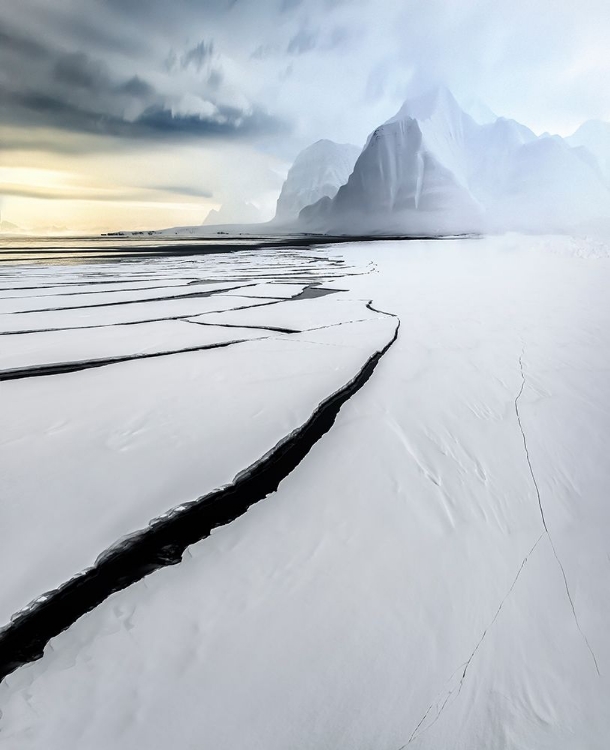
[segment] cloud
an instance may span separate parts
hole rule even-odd
[[[195,46],[182,55],[181,60],[181,66],[183,70],[193,67],[198,72],[200,72],[202,68],[210,59],[214,52],[214,46],[212,41],[207,42],[204,39]]]
[[[80,88],[87,89],[93,92],[109,88],[110,84],[110,78],[106,67],[102,61],[92,59],[84,52],[59,54],[53,69],[53,75],[56,81],[64,85]]]
[[[207,41],[202,39],[199,43],[180,54],[174,49],[170,50],[165,60],[164,65],[165,69],[171,73],[178,71],[186,71],[191,69],[198,73],[205,67],[210,65],[214,55],[214,44],[213,40]]]
[[[285,124],[261,110],[254,109],[248,112],[228,106],[219,106],[208,114],[204,111],[192,114],[176,112],[164,107],[152,107],[147,110],[133,123],[134,129],[133,136],[160,137],[174,135],[205,137],[242,137],[247,135],[280,134],[285,128]]]
[[[282,13],[288,12],[296,9],[302,4],[303,0],[281,0],[280,9]]]
[[[216,91],[218,90],[223,82],[224,78],[223,74],[221,69],[217,68],[212,68],[209,73],[207,78],[207,82],[211,90]]]
[[[42,94],[16,93],[4,91],[0,87],[0,120],[14,124],[31,126],[43,124],[62,130],[94,134],[126,139],[148,139],[221,138],[231,139],[276,134],[286,130],[286,124],[256,108],[248,111],[226,106],[217,107],[202,100],[198,111],[178,105],[175,109],[162,103],[149,106],[139,116],[132,120],[116,115],[86,109],[70,103],[62,99]]]
[[[47,47],[39,41],[22,36],[0,22],[0,49],[5,54],[19,55],[30,59],[39,60],[47,58],[49,54]]]
[[[212,198],[212,193],[206,190],[185,186],[157,186],[141,189],[129,189],[114,187],[103,189],[84,186],[55,186],[51,188],[38,186],[4,183],[2,187],[3,197],[13,197],[30,198],[39,200],[93,202],[109,202],[124,203],[160,201],[159,193],[169,193],[190,198]]]
[[[172,85],[162,89],[135,72],[127,77],[116,72],[111,63],[82,51],[66,51],[37,39],[31,39],[3,28],[0,32],[0,63],[6,73],[0,80],[0,124],[39,128],[44,126],[61,130],[110,136],[120,139],[242,138],[263,136],[287,130],[280,118],[267,115],[261,106],[244,103],[242,107],[213,100],[222,93],[223,73],[219,66],[209,68],[205,80],[207,90],[191,93],[188,88]],[[176,58],[179,69],[200,72],[212,58],[214,47],[212,41],[201,41]]]
[[[610,30],[609,0],[496,0],[202,0],[172,0],[136,0],[22,0],[5,4],[0,22],[0,144],[5,159],[29,149],[34,160],[47,151],[83,162],[88,149],[118,154],[132,165],[147,149],[158,157],[172,147],[224,153],[213,187],[240,193],[244,200],[257,200],[261,176],[254,174],[253,154],[261,155],[257,170],[273,159],[289,163],[300,149],[321,137],[361,144],[375,127],[396,112],[405,98],[436,82],[446,82],[460,99],[480,98],[499,114],[514,117],[539,130],[569,131],[588,118],[610,119],[610,59],[606,51]],[[148,174],[148,167],[138,162],[140,172]]]
[[[213,198],[214,194],[211,190],[207,190],[203,188],[198,188],[191,186],[184,185],[180,186],[174,185],[155,185],[150,188],[162,192],[166,192],[198,198]]]
[[[139,99],[153,98],[155,92],[154,88],[148,83],[135,74],[134,76],[117,86],[116,90],[118,93],[127,95]]]
[[[300,29],[290,40],[286,49],[288,55],[301,55],[316,49],[319,33],[317,32],[305,29]]]

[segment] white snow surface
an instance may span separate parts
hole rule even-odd
[[[299,300],[292,302],[282,302],[277,305],[261,307],[257,310],[252,309],[211,313],[192,320],[200,320],[213,324],[247,325],[266,326],[283,325],[290,329],[302,330],[321,328],[340,325],[347,320],[359,321],[378,320],[384,316],[366,308],[360,300],[351,300],[346,295],[320,298],[315,305],[310,304],[310,300]]]
[[[72,362],[84,362],[131,355],[144,355],[200,346],[210,346],[230,341],[264,337],[267,333],[263,330],[224,328],[208,325],[191,325],[191,318],[177,321],[163,321],[134,325],[120,325],[87,329],[86,334],[79,328],[65,330],[47,331],[25,335],[17,334],[2,336],[0,344],[0,378],[5,371],[12,369]],[[201,316],[201,322],[205,322],[205,316]]]
[[[358,243],[338,246],[328,254],[363,269],[374,259],[376,272],[324,281],[349,292],[309,301],[315,305],[372,299],[375,307],[400,316],[400,335],[363,389],[344,405],[334,425],[273,495],[189,550],[181,564],[161,570],[112,597],[49,644],[42,659],[13,673],[0,686],[3,738],[10,750],[85,747],[89,750],[184,747],[335,750],[398,749],[606,750],[610,733],[610,561],[607,446],[610,439],[609,257],[582,238],[509,236],[479,240]],[[135,459],[142,469],[121,502],[130,508],[150,475],[167,474],[162,501],[170,505],[190,496],[184,482],[207,451],[193,452],[190,463],[173,450],[164,470],[153,436],[170,419],[172,439],[183,449],[195,423],[189,410],[208,403],[210,386],[218,398],[208,429],[226,437],[205,444],[222,465],[238,457],[264,426],[255,409],[271,410],[290,430],[289,410],[305,408],[305,392],[320,397],[304,366],[324,369],[314,380],[328,389],[334,366],[371,348],[380,320],[306,333],[302,342],[267,339],[216,352],[218,368],[170,357],[165,378],[148,371],[152,395],[130,394],[149,403],[164,383],[172,393],[166,413],[154,409],[138,450],[137,404],[115,394],[113,410],[124,408],[123,422],[111,435],[125,458],[119,476],[130,476]],[[39,418],[50,389],[61,392],[61,380],[0,384],[28,388],[36,406],[21,407],[20,416],[38,423],[39,434],[23,426],[19,443],[10,443],[12,460],[31,470],[27,485],[57,503],[44,473],[34,475],[49,448],[36,446],[67,429],[63,422]],[[35,542],[47,545],[42,532],[2,562],[13,578],[21,576]],[[73,500],[105,479],[101,470],[88,475],[73,462]],[[232,389],[237,376],[249,394],[233,409],[213,371]],[[62,548],[91,521],[69,515],[63,522]],[[87,431],[101,433],[106,414],[77,415]],[[104,374],[126,384],[141,381],[133,365],[131,378],[117,367]],[[243,354],[263,345],[271,363]],[[29,493],[19,499],[25,515],[37,500]],[[283,322],[282,310],[303,301],[266,307]],[[27,533],[13,516],[1,528]],[[79,458],[93,461],[80,443]]]
[[[341,318],[331,317],[332,328],[287,336],[260,328],[261,323],[244,321],[246,328],[208,324],[206,312],[263,305],[279,307],[272,320],[281,327],[287,298],[301,294],[304,284],[277,283],[265,283],[240,286],[240,291],[272,295],[268,298],[221,294],[235,285],[224,283],[212,297],[194,298],[183,320],[171,320],[175,310],[164,301],[131,304],[136,293],[117,290],[96,295],[57,296],[58,304],[77,298],[85,307],[93,296],[102,298],[114,317],[82,331],[83,308],[46,313],[54,326],[60,317],[64,329],[12,334],[12,319],[38,318],[43,312],[0,314],[0,325],[7,326],[0,338],[0,412],[3,416],[0,459],[3,499],[3,528],[10,530],[0,547],[0,564],[7,570],[19,556],[22,560],[15,575],[4,578],[0,591],[0,621],[5,621],[37,597],[87,568],[108,547],[174,507],[225,485],[307,420],[320,402],[352,379],[373,351],[382,348],[392,328],[392,319],[369,315],[364,301],[353,300]],[[75,372],[28,377],[1,382],[11,370],[46,365],[102,363],[106,358],[157,354],[165,356],[115,363]],[[277,261],[262,254],[251,264],[272,271]],[[232,344],[223,348],[181,353],[180,349]],[[324,265],[306,266],[314,280]],[[316,298],[293,303],[316,308]],[[66,541],[67,529],[79,529],[73,539]],[[123,323],[123,311],[129,311],[130,323]],[[158,322],[139,323],[152,315]]]

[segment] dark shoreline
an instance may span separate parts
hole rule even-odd
[[[366,235],[358,236],[336,235],[254,236],[200,237],[195,238],[180,236],[175,237],[130,235],[108,235],[96,237],[37,238],[0,238],[0,262],[23,262],[31,256],[46,256],[53,258],[59,255],[69,257],[76,256],[86,259],[106,260],[151,257],[170,257],[215,254],[239,251],[276,249],[298,249],[359,242],[435,240],[451,240],[472,237],[477,235]]]

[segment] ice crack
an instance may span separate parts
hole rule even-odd
[[[519,409],[519,402],[523,393],[526,384],[525,373],[523,363],[523,352],[519,358],[519,362],[522,381],[520,390],[515,399],[515,410],[519,427],[522,437],[527,462],[532,481],[535,488],[542,523],[544,528],[544,532],[548,537],[553,553],[561,572],[567,596],[573,615],[576,626],[583,639],[592,658],[598,675],[601,675],[596,657],[586,635],[580,625],[574,604],[569,587],[565,570],[557,551],[551,534],[547,525],[539,486],[533,468],[529,452],[527,440],[523,426]]]
[[[462,672],[459,683],[448,691],[433,721],[420,732],[418,731],[434,707],[439,704],[441,699],[437,699],[431,703],[415,728],[406,744],[402,745],[398,750],[403,750],[416,739],[431,728],[440,718],[452,695],[456,693],[454,701],[459,697],[469,668],[475,656],[487,635],[489,631],[493,626],[498,618],[503,607],[513,590],[526,564],[541,540],[544,536],[544,532],[538,538],[533,546],[524,558],[509,589],[501,601],[491,621],[485,628],[482,634],[466,662],[459,667],[450,679],[450,682],[458,671]]]
[[[395,330],[383,347],[372,353],[352,379],[318,405],[306,422],[279,442],[274,448],[252,465],[238,474],[230,484],[170,511],[145,528],[102,553],[94,565],[53,591],[46,593],[12,619],[11,623],[0,631],[0,680],[22,665],[41,657],[49,640],[72,625],[80,617],[97,606],[113,593],[128,587],[161,567],[179,563],[186,548],[208,536],[213,529],[231,522],[246,512],[248,508],[276,491],[279,485],[301,462],[314,446],[332,427],[342,406],[367,383],[381,359],[397,339],[400,325],[400,319],[394,314],[376,311],[396,320]]]
[[[79,372],[95,368],[99,368],[132,361],[165,357],[182,354],[198,352],[227,347],[238,344],[246,343],[252,339],[236,339],[234,340],[182,348],[180,349],[155,352],[148,352],[97,359],[58,363],[46,365],[37,365],[0,371],[0,382],[14,380]]]

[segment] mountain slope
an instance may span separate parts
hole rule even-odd
[[[407,227],[414,232],[434,231],[436,225],[442,225],[444,231],[451,231],[452,222],[462,224],[462,216],[467,215],[472,222],[476,222],[480,214],[480,210],[474,198],[459,180],[424,144],[424,137],[418,121],[410,117],[395,118],[375,130],[357,161],[348,182],[340,188],[334,200],[325,198],[301,212],[301,218],[311,229],[353,233],[382,232],[401,232]]]
[[[374,131],[357,161],[347,184],[340,189],[334,199],[326,198],[303,210],[300,216],[301,225],[308,230],[352,233],[447,233],[493,229],[564,230],[574,224],[610,214],[610,193],[604,184],[597,163],[584,149],[573,148],[559,137],[538,137],[526,127],[514,121],[502,118],[481,126],[462,110],[448,89],[441,87],[406,102],[395,116]]]
[[[258,207],[252,203],[244,201],[224,202],[219,209],[211,209],[203,222],[203,226],[210,226],[240,223],[256,223],[262,220],[261,212]]]
[[[320,140],[303,150],[297,157],[287,176],[277,203],[276,220],[282,222],[296,219],[302,208],[313,203],[326,196],[333,198],[339,189],[347,180],[361,149],[351,144],[338,144],[329,140]]]
[[[605,180],[608,185],[610,185],[610,123],[597,120],[591,120],[586,122],[571,136],[566,139],[570,145],[584,147],[595,156],[598,162]]]

